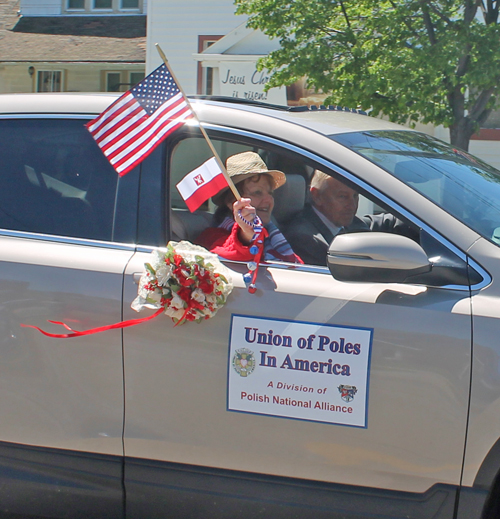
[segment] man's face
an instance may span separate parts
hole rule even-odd
[[[315,188],[311,188],[311,194],[314,206],[333,223],[336,227],[344,227],[351,224],[357,211],[359,199],[359,194],[332,177],[326,180],[321,189]]]

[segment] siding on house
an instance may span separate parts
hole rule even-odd
[[[148,0],[148,22],[147,32],[148,36],[146,58],[146,69],[149,73],[161,64],[161,59],[155,46],[157,42],[166,55],[174,73],[187,94],[196,94],[197,88],[198,63],[194,60],[193,55],[198,52],[198,36],[209,35],[224,35],[246,21],[247,16],[238,16],[234,14],[235,8],[233,0],[217,0],[210,2],[203,0],[191,0],[187,3],[174,3],[163,0]]]
[[[60,15],[62,7],[62,2],[67,0],[21,0],[21,11],[23,15],[30,15],[37,16],[41,15],[45,16]]]

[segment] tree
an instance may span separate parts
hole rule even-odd
[[[270,37],[280,39],[280,48],[261,60],[259,66],[272,72],[269,87],[290,84],[306,76],[308,86],[328,94],[325,103],[364,108],[374,115],[384,114],[395,122],[403,123],[419,121],[449,127],[451,143],[467,150],[470,139],[496,106],[500,87],[500,51],[499,0],[235,0],[237,13],[249,15],[248,27],[260,29]]]

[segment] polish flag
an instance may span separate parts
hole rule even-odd
[[[204,202],[224,188],[228,187],[229,185],[215,157],[213,157],[184,177],[176,186],[178,190],[191,212],[196,211]]]

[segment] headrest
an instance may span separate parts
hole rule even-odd
[[[286,183],[274,192],[275,203],[273,212],[273,216],[279,224],[286,224],[298,213],[303,209],[305,203],[306,187],[306,183],[305,179],[302,175],[294,174],[290,175],[286,174]]]
[[[192,241],[205,229],[211,225],[212,220],[212,216],[209,212],[199,211],[191,214],[189,211],[180,209],[173,209],[171,212],[170,222],[172,234],[172,239],[178,241],[185,240]]]

